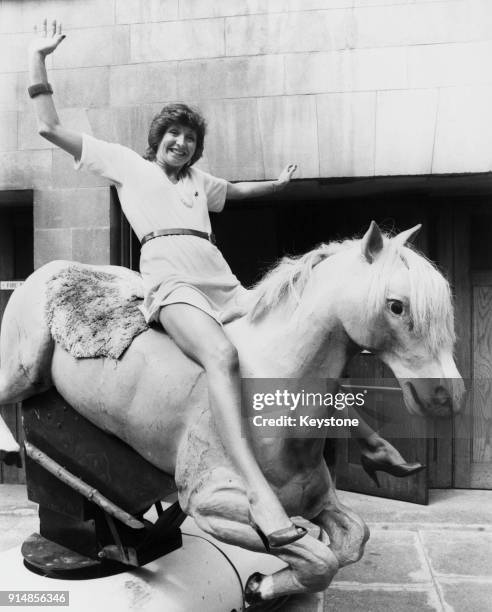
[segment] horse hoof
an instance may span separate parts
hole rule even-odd
[[[254,604],[262,601],[262,597],[260,591],[261,582],[265,575],[258,572],[256,572],[248,578],[245,588],[245,599],[246,603],[250,604]]]

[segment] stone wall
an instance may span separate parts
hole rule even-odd
[[[294,160],[300,164],[299,178],[482,172],[492,170],[492,2],[486,0],[188,0],[4,0],[0,2],[0,189],[34,189],[35,266],[57,257],[96,263],[110,261],[110,200],[107,182],[73,170],[71,158],[39,138],[26,92],[26,49],[33,25],[45,16],[62,20],[67,37],[49,62],[49,76],[63,123],[144,151],[149,118],[167,101],[180,99],[200,106],[211,126],[202,167],[231,180],[274,178],[284,163]]]

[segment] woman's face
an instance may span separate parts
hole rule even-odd
[[[159,145],[156,155],[156,160],[160,163],[175,168],[180,169],[190,161],[195,152],[197,144],[197,137],[195,131],[191,128],[177,123],[171,125],[165,133]]]

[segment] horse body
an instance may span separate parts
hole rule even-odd
[[[76,359],[59,346],[55,345],[51,370],[52,380],[59,393],[80,413],[99,427],[117,435],[158,468],[175,475],[183,509],[192,515],[197,496],[210,496],[212,488],[215,496],[224,487],[230,490],[232,481],[244,497],[244,513],[246,517],[248,504],[242,484],[225,453],[215,430],[208,404],[207,384],[203,371],[186,357],[166,335],[152,329],[134,339],[130,348],[121,360],[99,359]],[[260,466],[267,472],[280,499],[290,513],[310,518],[320,512],[322,493],[328,491],[329,483],[323,461],[323,445],[320,441],[313,460],[313,441],[255,437],[253,443]],[[290,378],[295,374],[290,363],[288,369],[279,365],[276,358],[284,352],[292,354],[290,346],[286,352],[280,337],[269,334],[267,338],[268,352],[262,327],[252,330],[246,317],[227,326],[228,334],[238,350],[242,373],[249,378]],[[312,377],[325,377],[326,367],[323,372],[314,369],[306,351],[302,356],[304,368]],[[306,335],[301,327],[298,335],[285,333],[285,326],[282,331],[291,344],[301,348],[300,335]],[[337,358],[330,368],[331,377],[339,378],[344,361]],[[295,445],[296,467],[290,467],[281,457],[288,457]],[[306,493],[299,496],[299,486]],[[306,464],[301,474],[300,464]],[[261,360],[254,355],[263,355]]]
[[[403,245],[412,232],[408,231],[392,239],[384,238],[374,223],[362,240],[323,246],[299,259],[287,260],[256,288],[252,313],[226,326],[226,332],[239,351],[242,378],[338,378],[351,355],[362,348],[369,348],[391,367],[401,383],[407,408],[416,413],[450,416],[458,406],[463,387],[452,357],[454,337],[450,294],[446,281],[427,261]],[[75,359],[52,341],[44,317],[44,288],[48,279],[67,263],[54,261],[36,272],[13,296],[7,308],[2,331],[2,369],[0,373],[0,404],[21,400],[54,385],[62,396],[79,412],[100,427],[119,436],[158,468],[175,475],[181,506],[205,530],[221,540],[255,550],[263,550],[262,543],[249,522],[249,506],[244,487],[218,439],[209,409],[206,379],[201,369],[185,357],[164,333],[151,330],[137,337],[121,359]],[[310,533],[297,542],[274,552],[288,563],[287,568],[252,585],[256,597],[266,599],[289,593],[320,590],[327,587],[339,567],[360,559],[368,532],[361,518],[339,502],[323,458],[323,440],[264,438],[251,430],[252,442],[259,463],[289,514],[303,516]],[[134,273],[111,267],[97,267],[124,275]]]

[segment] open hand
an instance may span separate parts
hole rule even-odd
[[[279,176],[276,182],[277,183],[277,187],[281,189],[285,187],[290,181],[293,175],[297,169],[297,164],[290,163],[282,171]]]
[[[65,37],[62,33],[62,24],[54,19],[48,29],[47,21],[46,17],[40,27],[36,26],[35,25],[34,30],[36,37],[30,44],[29,49],[31,53],[38,53],[45,57],[55,50]]]

